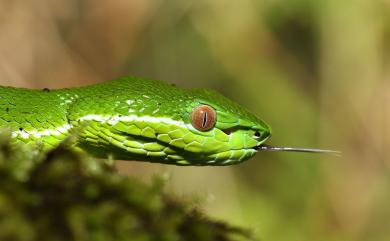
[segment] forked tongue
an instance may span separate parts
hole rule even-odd
[[[280,147],[272,146],[264,144],[262,144],[257,147],[257,150],[262,151],[277,151],[296,152],[301,152],[316,153],[329,154],[339,156],[341,155],[341,152],[332,150],[315,149],[309,148],[304,148],[286,147]]]

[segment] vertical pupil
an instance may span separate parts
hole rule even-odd
[[[213,108],[206,105],[201,105],[196,107],[195,107],[190,115],[191,121],[192,126],[196,129],[200,131],[206,131],[212,129],[216,123],[216,112]]]
[[[202,128],[205,128],[206,127],[207,119],[207,111],[204,111],[202,117]]]

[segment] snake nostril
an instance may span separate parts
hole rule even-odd
[[[257,130],[254,134],[255,137],[260,138],[261,137],[261,133],[258,131]]]

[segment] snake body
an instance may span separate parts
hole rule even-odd
[[[270,135],[270,128],[260,119],[237,104],[214,91],[201,89],[183,89],[163,82],[130,77],[126,77],[107,82],[88,86],[73,88],[47,90],[29,89],[9,87],[0,87],[0,128],[10,130],[12,134],[12,141],[41,146],[44,151],[55,147],[72,134],[77,136],[74,147],[88,152],[97,157],[104,158],[112,155],[117,159],[146,161],[180,165],[227,165],[241,162],[255,155],[258,146],[262,144]],[[212,107],[216,112],[215,124],[212,128],[206,131],[195,129],[191,122],[191,113],[198,105],[206,105]]]

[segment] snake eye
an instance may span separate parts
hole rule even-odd
[[[193,127],[200,131],[206,131],[211,129],[215,126],[216,120],[216,111],[211,107],[207,105],[201,105],[196,107],[192,110],[191,117],[191,123]]]

